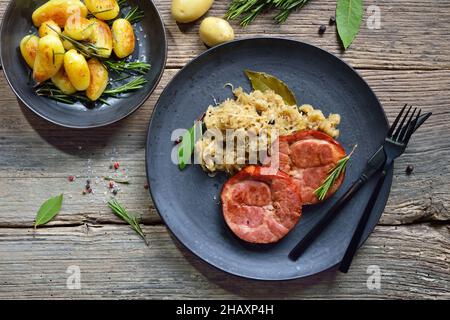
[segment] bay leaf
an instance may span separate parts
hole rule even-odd
[[[63,198],[63,194],[58,195],[60,196],[53,197],[44,202],[37,213],[35,220],[35,227],[46,224],[47,223],[53,219],[59,212],[61,210]]]
[[[258,72],[247,70],[245,70],[245,74],[249,79],[251,83],[254,90],[259,90],[263,92],[267,90],[271,90],[282,97],[285,103],[289,105],[296,105],[296,99],[294,94],[284,82],[274,76],[268,74],[263,72]]]
[[[360,28],[361,23],[363,14],[363,0],[338,0],[336,8],[336,21],[338,33],[343,45],[344,49],[348,48],[358,33]]]

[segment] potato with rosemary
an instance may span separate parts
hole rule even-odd
[[[120,8],[116,0],[85,0],[85,3],[89,11],[97,18],[103,20],[111,20],[116,18],[119,14]]]
[[[72,49],[75,49],[74,45],[69,40],[65,39],[61,39],[65,50],[68,51]],[[66,36],[68,35],[63,31],[62,30],[62,34]]]
[[[88,13],[86,6],[79,0],[50,0],[38,8],[33,12],[32,17],[33,22],[36,27],[40,27],[42,23],[43,23],[49,20],[52,20],[57,23],[59,27],[64,27],[66,21],[69,16],[76,13],[83,17],[86,17]]]
[[[57,34],[61,32],[61,29],[57,23],[52,20],[45,21],[47,22],[42,23],[38,30],[39,36],[39,37],[43,37],[50,34],[52,35],[59,36],[59,34]]]
[[[76,40],[86,40],[90,38],[92,33],[93,27],[95,23],[77,14],[74,14],[69,17],[66,22],[64,29],[64,34]]]
[[[51,79],[52,83],[65,94],[70,95],[76,93],[76,89],[72,84],[65,70],[64,66],[62,66],[59,70]]]
[[[93,58],[88,61],[88,65],[90,72],[90,83],[86,91],[86,96],[92,101],[98,100],[106,88],[108,84],[109,80],[109,75],[107,70],[103,64],[98,60]]]
[[[113,48],[114,52],[118,58],[124,58],[128,56],[134,52],[135,46],[135,37],[133,28],[131,24],[128,20],[124,19],[118,19],[114,21],[112,26]]]
[[[110,58],[113,48],[113,39],[111,30],[106,22],[93,18],[89,20],[95,24],[92,27],[92,33],[89,42],[98,48],[97,53],[103,58]]]
[[[70,81],[75,88],[79,91],[83,91],[87,89],[90,83],[90,71],[87,63],[85,57],[74,49],[72,49],[65,53],[64,58],[64,67]]]
[[[39,83],[48,80],[58,72],[60,68],[63,64],[64,58],[64,54],[65,50],[59,37],[52,35],[48,35],[39,39],[37,55],[34,63],[33,70],[33,78]]]
[[[37,36],[33,35],[27,35],[21,40],[20,45],[20,50],[23,57],[26,62],[30,68],[33,68],[34,66],[35,61],[38,49],[39,42],[39,38]]]

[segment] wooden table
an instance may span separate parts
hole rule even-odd
[[[450,0],[429,0],[365,1],[365,6],[376,4],[381,10],[381,30],[372,30],[366,27],[367,12],[359,36],[346,53],[340,49],[334,27],[328,27],[324,36],[318,36],[319,24],[327,24],[335,9],[335,0],[313,0],[301,11],[293,14],[285,25],[272,24],[271,15],[262,16],[250,27],[243,29],[233,22],[237,37],[272,35],[305,41],[335,53],[357,69],[379,97],[390,120],[395,116],[400,106],[407,102],[433,112],[433,116],[415,135],[406,152],[395,164],[395,176],[388,204],[378,226],[358,254],[348,275],[332,270],[305,280],[276,283],[251,281],[230,276],[207,265],[181,247],[162,223],[144,186],[146,182],[144,151],[147,125],[156,101],[163,88],[183,65],[205,50],[197,34],[199,22],[180,29],[170,16],[170,0],[156,0],[167,30],[169,52],[166,69],[157,90],[136,113],[121,122],[104,128],[83,131],[66,129],[50,124],[19,104],[1,73],[0,83],[0,298],[282,298],[450,298],[450,223]],[[131,184],[122,188],[117,198],[131,211],[142,217],[150,243],[149,247],[127,226],[114,216],[104,203],[109,197],[107,183],[94,178],[109,174],[111,161],[119,161],[121,170],[127,171]],[[32,227],[37,209],[44,200],[61,192],[65,194],[63,209],[54,221],[36,231]],[[381,273],[381,289],[369,289],[367,285],[371,265],[379,266]],[[81,272],[81,289],[67,289],[70,266],[79,267]],[[208,15],[222,16],[229,1],[217,0]],[[92,179],[94,194],[81,195],[88,176]],[[415,165],[413,175],[405,175],[405,167],[409,164]],[[9,1],[0,0],[0,10],[2,15]],[[78,176],[73,183],[68,181],[68,175]]]

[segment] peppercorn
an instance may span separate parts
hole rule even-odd
[[[113,189],[112,193],[115,195],[117,195],[118,191],[117,189]]]
[[[114,186],[114,182],[113,181],[109,181],[109,187],[111,190]]]
[[[149,189],[149,185],[148,184],[144,184],[144,189]]]
[[[119,166],[119,162],[115,162],[113,166],[116,171],[118,169],[120,165]]]
[[[88,187],[90,188],[86,188],[86,190],[88,193],[92,193],[92,188]]]
[[[182,142],[182,136],[179,136],[174,142],[176,145]]]
[[[73,182],[75,178],[73,175],[69,175],[71,176],[68,176],[68,180],[71,182]]]
[[[326,30],[326,26],[325,25],[321,25],[319,28],[318,32],[320,35],[324,34]]]
[[[405,170],[406,174],[409,175],[413,172],[414,168],[413,165],[408,165]]]
[[[336,19],[335,16],[331,16],[329,20],[329,25],[331,26],[335,24],[336,23]]]

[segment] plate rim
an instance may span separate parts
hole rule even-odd
[[[163,31],[162,36],[164,39],[164,53],[163,64],[155,83],[146,94],[136,105],[136,106],[124,115],[116,119],[98,124],[92,125],[76,125],[64,124],[45,116],[34,107],[27,103],[23,97],[19,95],[13,84],[11,82],[8,73],[4,67],[3,60],[2,49],[1,49],[3,41],[0,41],[0,67],[6,79],[9,86],[17,98],[31,111],[43,119],[61,127],[73,129],[90,129],[104,127],[120,121],[126,118],[135,112],[147,101],[158,85],[164,73],[166,67],[168,52],[167,32],[165,26],[162,16],[153,0],[146,0],[149,1],[155,10]],[[3,35],[5,18],[11,15],[11,8],[14,1],[10,1],[4,13],[0,28],[0,36],[0,40],[3,39],[1,35]]]
[[[207,55],[212,51],[218,50],[221,48],[235,43],[249,41],[266,40],[286,42],[309,46],[324,53],[333,57],[343,63],[358,76],[367,87],[381,108],[382,114],[388,126],[389,122],[383,107],[376,94],[359,72],[348,63],[336,55],[330,52],[310,43],[285,37],[269,36],[253,36],[233,40],[208,49],[203,52],[192,59],[179,70],[165,86],[163,90],[160,94],[156,103],[152,111],[147,129],[147,133],[145,149],[145,163],[148,188],[152,201],[158,214],[165,226],[176,240],[180,244],[197,258],[214,268],[229,275],[239,278],[249,280],[253,280],[261,282],[285,282],[289,281],[309,278],[316,275],[321,274],[338,266],[340,262],[316,272],[309,273],[305,275],[277,278],[269,278],[265,277],[251,276],[225,269],[203,257],[189,246],[183,242],[173,230],[161,213],[152,191],[152,184],[150,183],[149,160],[149,156],[148,152],[150,137],[150,132],[154,124],[154,116],[163,96],[166,92],[171,84],[178,78],[183,71],[198,60]],[[388,192],[384,209],[389,198],[391,190],[393,178],[393,165],[387,173],[387,178],[385,182],[388,186]],[[376,224],[373,229],[369,232],[367,236],[363,235],[358,246],[359,249],[366,241],[375,229]]]

